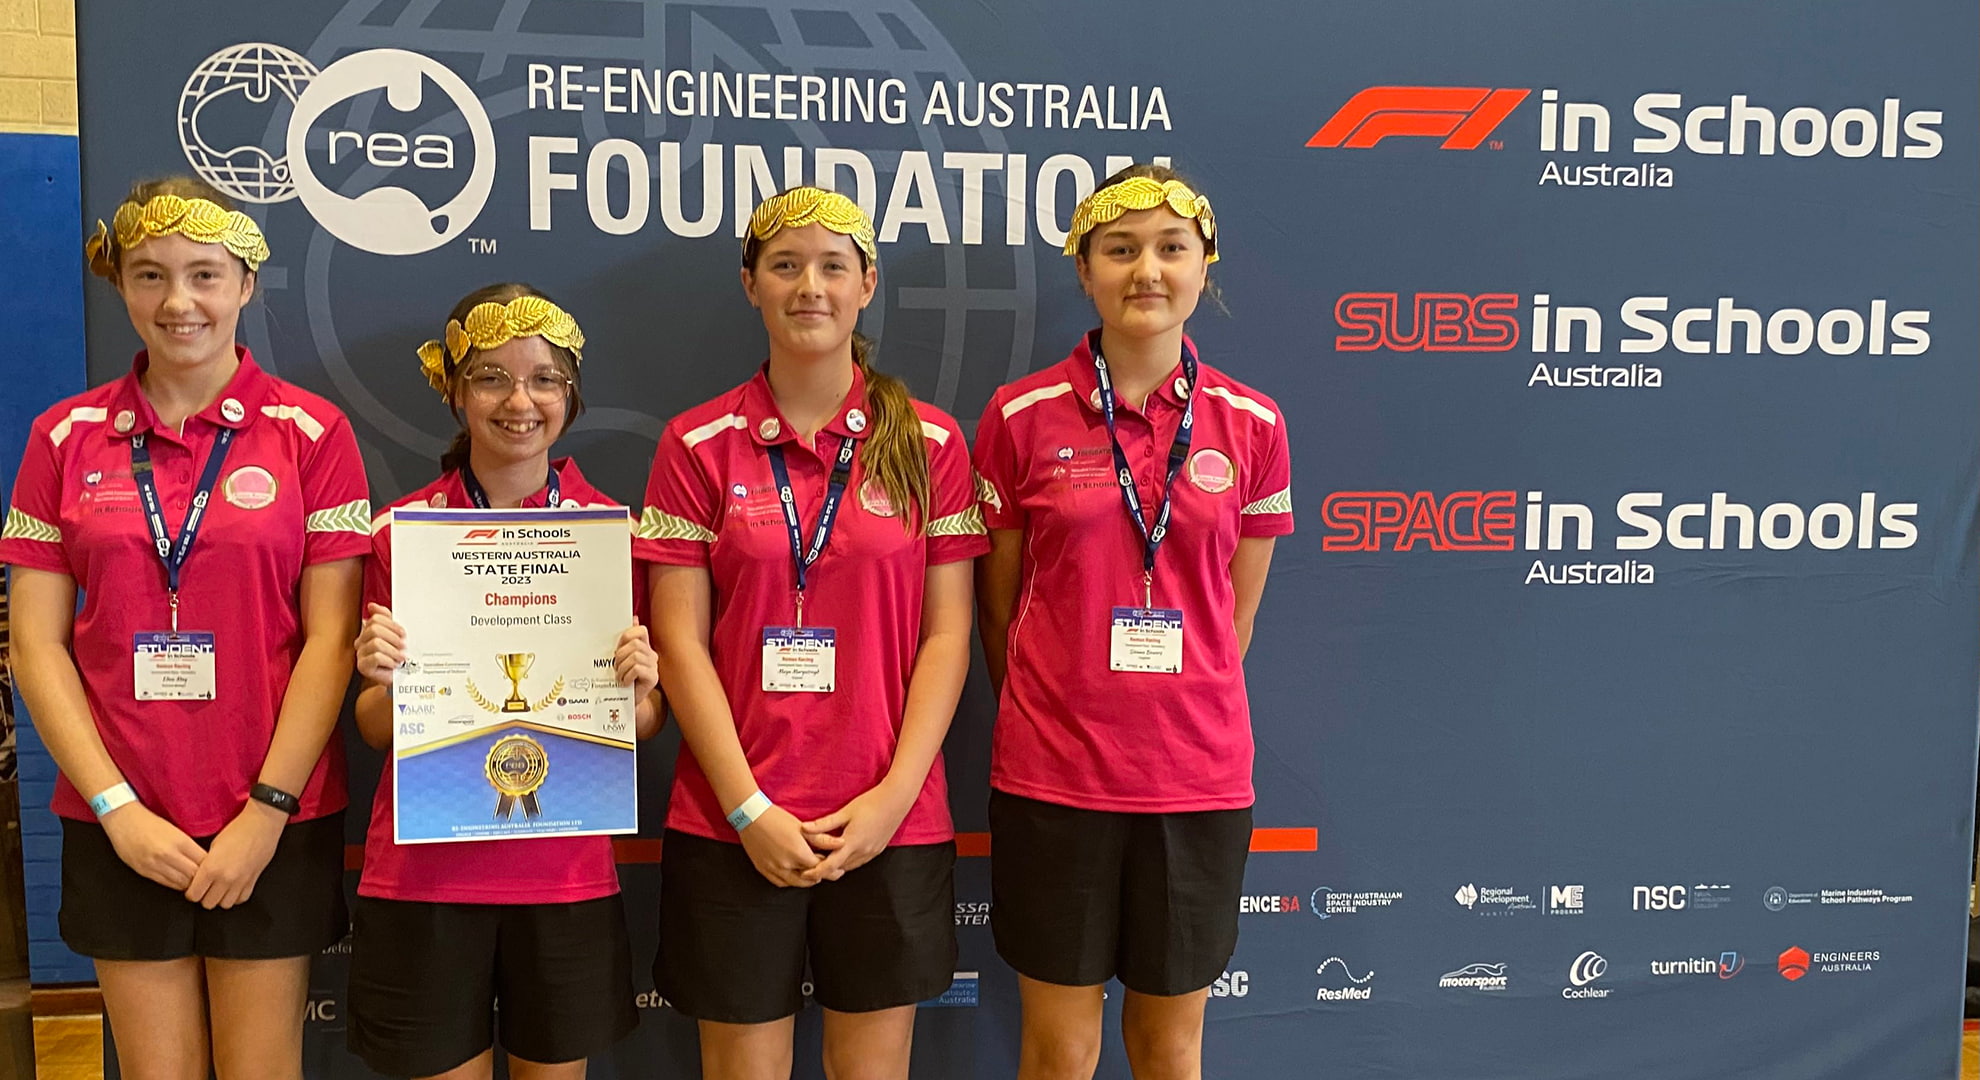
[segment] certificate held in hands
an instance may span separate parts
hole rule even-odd
[[[537,836],[633,833],[637,825],[633,689],[618,684],[612,659],[619,636],[633,621],[628,517],[624,509],[485,510],[404,508],[392,512],[392,614],[406,631],[407,655],[393,682],[394,840],[404,844]]]

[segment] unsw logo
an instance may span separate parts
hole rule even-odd
[[[1907,108],[1901,97],[1887,96],[1870,108],[1866,101],[1835,109],[1770,100],[1758,102],[1745,93],[1688,105],[1682,92],[1655,91],[1637,95],[1627,109],[1637,128],[1628,150],[1652,159],[1619,165],[1547,162],[1537,182],[1544,186],[1675,187],[1675,170],[1655,159],[1680,150],[1701,157],[1781,156],[1807,158],[1828,154],[1843,158],[1932,159],[1943,153],[1942,110]],[[1490,137],[1534,92],[1528,88],[1388,85],[1367,87],[1351,96],[1305,142],[1309,148],[1370,150],[1387,141],[1435,140],[1442,150],[1505,149],[1505,141]],[[1615,119],[1608,104],[1564,99],[1557,88],[1540,89],[1536,147],[1541,153],[1609,153],[1615,140]]]

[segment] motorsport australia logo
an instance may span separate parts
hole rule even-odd
[[[1506,963],[1474,963],[1444,974],[1439,979],[1438,985],[1440,989],[1465,989],[1479,991],[1503,991],[1509,988],[1509,979]]]
[[[194,171],[217,189],[248,203],[273,204],[297,198],[324,229],[351,246],[380,255],[413,255],[432,250],[460,236],[480,214],[492,190],[495,171],[494,130],[480,101],[462,78],[429,56],[387,47],[350,53],[319,71],[308,59],[282,46],[250,42],[218,51],[198,65],[182,91],[177,113],[181,147]],[[255,124],[281,136],[257,136]]]

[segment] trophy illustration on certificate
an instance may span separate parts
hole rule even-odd
[[[526,713],[531,711],[531,705],[521,695],[520,682],[528,673],[535,661],[535,653],[504,653],[496,655],[503,674],[511,681],[511,693],[501,706],[502,713]]]

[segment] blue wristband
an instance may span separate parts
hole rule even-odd
[[[90,808],[95,816],[100,819],[109,813],[125,805],[138,801],[136,794],[127,782],[121,782],[92,797],[89,801]]]
[[[759,788],[726,816],[727,822],[739,833],[744,830],[774,805]]]

